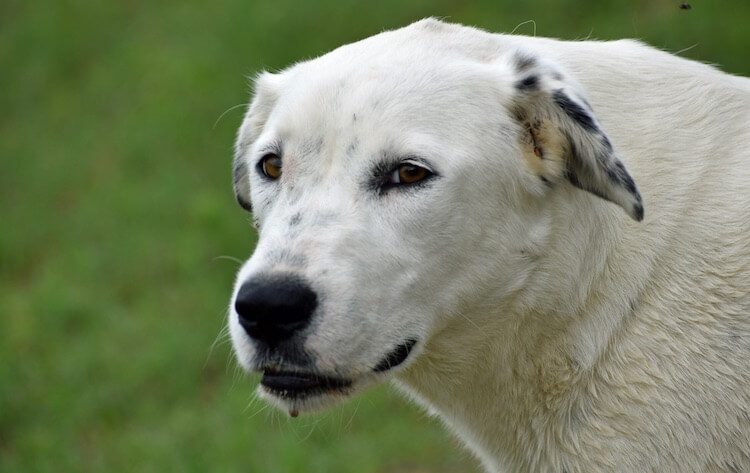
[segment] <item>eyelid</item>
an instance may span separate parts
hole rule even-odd
[[[399,167],[405,164],[411,165],[424,168],[432,174],[436,175],[438,174],[430,164],[420,158],[414,157],[410,157],[402,160],[398,162],[394,168],[394,170],[398,170]]]
[[[255,156],[257,157],[256,161],[258,162],[268,155],[273,154],[281,158],[283,154],[283,150],[280,141],[273,140],[265,144],[256,151]]]

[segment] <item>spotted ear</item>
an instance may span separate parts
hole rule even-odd
[[[522,125],[523,133],[521,141],[525,159],[546,185],[553,186],[557,181],[566,180],[575,186],[620,206],[636,221],[642,221],[644,214],[642,199],[634,180],[623,163],[618,157],[610,140],[599,123],[585,96],[584,88],[556,65],[533,55],[525,53],[516,53],[512,58],[514,81],[512,112]]]
[[[253,85],[254,95],[246,113],[242,124],[239,129],[235,144],[235,148],[233,164],[233,187],[236,198],[241,207],[250,212],[252,209],[250,193],[249,166],[247,160],[247,152],[261,134],[272,109],[278,98],[278,93],[280,86],[280,76],[266,72],[262,72],[255,77]]]

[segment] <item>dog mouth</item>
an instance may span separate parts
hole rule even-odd
[[[321,375],[316,373],[308,372],[296,372],[280,370],[264,369],[261,384],[269,393],[284,399],[302,399],[308,397],[327,393],[344,392],[351,386],[352,381],[348,379]]]
[[[331,394],[340,394],[345,395],[353,389],[354,379],[341,377],[325,375],[311,371],[296,371],[287,369],[266,367],[262,370],[263,374],[260,382],[266,392],[278,398],[290,401],[301,401],[309,398]],[[402,364],[409,356],[417,342],[417,339],[409,339],[398,345],[379,362],[372,371],[376,373],[382,373]]]

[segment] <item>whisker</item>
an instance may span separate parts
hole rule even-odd
[[[232,261],[238,264],[239,265],[243,264],[243,261],[235,257],[234,257],[227,255],[220,255],[213,258],[212,257],[212,261],[223,260],[227,260]]]
[[[229,108],[222,113],[217,119],[214,124],[211,130],[215,129],[220,120],[229,112],[237,108],[246,106],[248,104],[244,103],[240,103]]]
[[[696,43],[692,45],[675,52],[672,54],[678,55],[681,53],[688,51],[698,46],[699,44],[700,43]]]
[[[215,347],[220,343],[228,341],[230,336],[228,323],[227,325],[225,321],[226,317],[222,321],[222,325],[212,344],[210,345],[202,370],[205,370],[209,362],[211,356]]]
[[[533,25],[533,36],[536,36],[536,24],[535,20],[531,19],[520,23],[508,34],[514,34],[516,30],[522,26],[523,26],[530,23]]]

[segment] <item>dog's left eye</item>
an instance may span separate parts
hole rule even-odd
[[[407,185],[415,184],[428,178],[434,174],[426,168],[410,162],[404,162],[392,171],[388,177],[387,184],[392,186]]]

